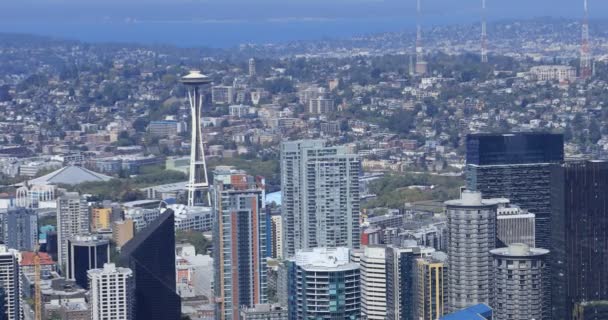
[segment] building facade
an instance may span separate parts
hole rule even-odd
[[[358,156],[348,153],[345,147],[325,147],[325,142],[321,140],[304,140],[300,141],[285,142],[281,146],[281,179],[284,258],[292,257],[297,250],[321,246],[358,248],[360,244],[360,231],[359,227],[360,207],[359,185],[360,163]]]
[[[509,206],[511,207],[499,208],[497,212],[497,237],[499,246],[507,246],[514,243],[523,243],[531,247],[535,247],[535,215],[519,208],[516,206]]]
[[[288,310],[284,307],[280,305],[266,304],[260,304],[250,308],[245,308],[241,309],[240,314],[240,320],[288,320]]]
[[[173,211],[168,210],[144,229],[122,247],[119,259],[121,266],[131,269],[134,275],[135,291],[135,320],[156,320],[179,319],[181,314],[181,300],[176,291],[175,232]]]
[[[301,250],[297,252],[294,258],[289,261],[288,291],[289,305],[289,320],[326,319],[361,319],[360,273],[359,264],[350,262],[349,248],[341,247],[339,248],[317,248]]]
[[[4,244],[10,248],[22,251],[34,251],[38,242],[38,216],[36,212],[30,209],[20,208],[9,208],[2,216],[2,224],[4,236]]]
[[[459,200],[446,201],[446,215],[448,219],[448,230],[449,234],[448,247],[448,291],[449,311],[453,312],[480,303],[489,304],[493,268],[490,252],[496,245],[496,213],[499,205],[509,202],[504,199],[482,199],[482,194],[478,192],[464,191]]]
[[[466,167],[466,184],[468,190],[481,192],[487,198],[506,198],[519,207],[535,214],[535,227],[536,247],[550,248],[551,208],[551,187],[550,178],[552,165],[562,163],[564,159],[564,143],[562,134],[528,133],[515,133],[511,134],[475,134],[467,136]]]
[[[490,250],[493,257],[493,286],[491,303],[494,313],[494,320],[546,320],[551,319],[549,278],[547,263],[549,251],[545,249],[531,248],[527,245],[514,243],[507,247]]]
[[[104,230],[111,230],[112,216],[112,208],[91,208],[91,232],[96,232]]]
[[[230,86],[213,86],[211,90],[212,94],[212,103],[222,105],[229,105],[234,103],[235,91],[234,87]]]
[[[283,259],[283,237],[282,233],[283,229],[282,222],[282,218],[279,214],[271,217],[271,230],[270,230],[272,254],[271,256],[276,259]]]
[[[68,240],[78,235],[89,234],[89,213],[86,199],[75,192],[69,192],[57,199],[57,225],[58,247],[58,253],[59,263],[63,271],[66,271],[68,260]]]
[[[570,66],[562,65],[545,65],[541,66],[536,66],[531,68],[530,72],[533,78],[538,81],[573,81],[577,79],[577,73],[576,68]]]
[[[577,161],[567,163],[561,166],[554,166],[552,174],[552,212],[555,218],[552,222],[553,240],[553,246],[551,254],[553,319],[566,319],[571,317],[576,304],[586,302],[608,300],[608,278],[605,273],[608,268],[608,202],[608,161]]]
[[[105,264],[102,268],[89,270],[87,274],[89,286],[91,317],[92,320],[134,320],[134,290],[133,271],[127,268],[118,268],[113,264]]]
[[[112,238],[117,247],[121,247],[130,240],[134,237],[135,229],[135,225],[133,220],[127,219],[128,220],[117,221],[113,223],[112,234]]]
[[[228,168],[219,168],[214,172],[213,197],[215,219],[214,234],[215,294],[216,300],[216,320],[238,320],[240,306],[250,307],[267,302],[266,291],[267,282],[266,257],[266,236],[265,183],[263,178],[250,176],[241,171]]]
[[[446,312],[448,302],[447,287],[447,255],[442,252],[436,252],[429,256],[417,258],[413,273],[413,286],[414,296],[413,307],[414,319],[419,320],[436,320],[443,316]]]
[[[103,265],[110,262],[110,242],[107,240],[92,236],[76,236],[68,240],[68,253],[67,278],[74,281],[83,288],[88,289],[89,282],[87,276],[87,270],[103,268]]]
[[[433,253],[435,249],[417,246],[413,242],[412,246],[404,247],[388,246],[385,253],[386,263],[386,294],[387,314],[386,319],[393,320],[414,320],[414,299],[415,295],[414,286],[414,271],[417,259]]]
[[[382,320],[386,319],[386,292],[387,288],[386,283],[386,262],[385,253],[386,249],[383,247],[365,247],[360,257],[361,300],[361,310],[363,319],[375,319]]]
[[[21,290],[22,290],[21,285],[19,259],[19,251],[14,249],[10,249],[4,245],[0,245],[0,283],[3,290],[4,299],[3,300],[5,315],[7,320],[20,320],[22,311]]]

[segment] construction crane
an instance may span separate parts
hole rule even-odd
[[[41,288],[41,266],[39,252],[39,245],[36,245],[34,257],[35,281],[35,320],[42,320],[42,309]]]

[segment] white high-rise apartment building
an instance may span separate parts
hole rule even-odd
[[[68,262],[68,240],[78,235],[87,234],[89,233],[89,213],[87,203],[84,197],[82,197],[76,192],[69,192],[57,199],[57,224],[58,246],[58,259],[63,271]]]
[[[2,287],[4,296],[4,308],[6,316],[5,319],[12,320],[20,320],[21,318],[22,303],[21,298],[21,281],[19,265],[20,255],[19,250],[11,249],[4,245],[0,245],[0,287]]]
[[[530,248],[527,244],[516,243],[504,248],[490,250],[493,258],[493,282],[494,289],[492,293],[491,306],[494,310],[493,319],[502,320],[526,320],[530,319],[543,320],[551,318],[550,289],[547,261],[549,250],[538,248]]]
[[[104,265],[103,269],[92,269],[87,272],[90,290],[91,320],[134,320],[134,281],[132,269],[117,267],[112,263]]]
[[[364,319],[374,320],[375,319],[382,320],[386,319],[386,295],[386,262],[385,255],[386,249],[383,247],[364,247],[363,253],[360,257],[361,296],[361,312]]]
[[[302,140],[286,142],[281,145],[281,178],[282,194],[283,242],[284,258],[292,257],[297,250],[319,247],[339,247],[358,248],[360,244],[360,233],[359,224],[360,210],[359,177],[361,164],[358,156],[347,152],[344,146],[326,147],[324,140]]]
[[[498,207],[508,203],[507,199],[483,199],[480,192],[463,191],[460,199],[446,202],[446,213],[448,220],[448,296],[450,312],[456,311],[480,303],[490,304],[490,289],[493,269],[490,251],[496,247],[496,217]]]

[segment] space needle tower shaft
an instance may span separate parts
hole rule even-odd
[[[204,206],[206,201],[207,206],[211,203],[210,199],[208,175],[205,156],[202,125],[202,109],[204,100],[204,96],[202,89],[211,83],[210,78],[200,73],[200,71],[191,71],[189,74],[181,78],[181,82],[188,87],[188,97],[191,114],[191,151],[190,156],[189,179],[188,183],[186,187],[188,192],[188,206]]]

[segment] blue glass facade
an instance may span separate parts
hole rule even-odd
[[[554,166],[552,174],[552,211],[553,215],[552,234],[553,249],[552,264],[553,283],[552,281],[553,319],[571,319],[576,305],[586,302],[608,300],[608,161],[578,161],[568,162],[562,166]]]
[[[551,185],[550,178],[552,165],[562,163],[564,159],[563,136],[559,134],[531,133],[515,133],[513,134],[476,134],[467,136],[467,151],[466,184],[468,190],[481,192],[484,198],[507,198],[514,204],[536,215],[536,247],[550,249],[551,209],[550,199]]]
[[[133,270],[135,281],[135,300],[136,304],[135,315],[135,320],[179,320],[181,315],[181,300],[176,290],[175,241],[174,216],[173,210],[166,210],[163,214],[123,246],[120,257],[120,264]]]

